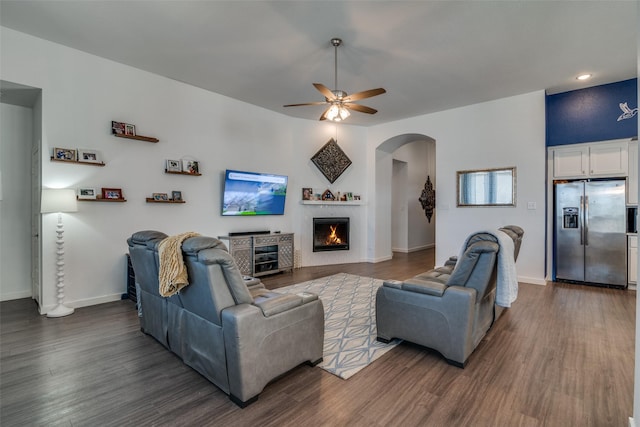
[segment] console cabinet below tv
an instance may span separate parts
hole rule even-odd
[[[237,235],[227,236],[219,236],[219,239],[225,241],[231,254],[243,275],[255,277],[271,274],[293,269],[294,259],[294,233],[277,233],[275,234]]]

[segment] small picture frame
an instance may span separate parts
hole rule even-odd
[[[158,201],[167,201],[169,200],[168,195],[167,193],[153,193],[153,200]]]
[[[78,189],[78,199],[93,199],[93,200],[97,199],[97,193],[96,188],[85,187],[81,187],[79,188]]]
[[[353,195],[353,200],[354,200],[358,201],[361,200],[361,196],[359,195]]]
[[[73,149],[54,147],[53,150],[53,155],[54,159],[64,161],[77,161],[77,150]]]
[[[126,124],[125,122],[125,127],[124,131],[125,135],[134,136],[136,135],[135,126],[136,125],[130,124]]]
[[[354,199],[353,193],[352,192],[348,192],[344,194],[346,195],[346,200],[349,201],[353,201]]]
[[[122,192],[123,191],[119,188],[102,188],[102,197],[103,199],[107,199],[116,200],[123,199]]]
[[[182,167],[181,162],[180,160],[168,160],[170,159],[166,160],[166,171],[169,172],[180,172],[182,171]]]
[[[101,154],[97,150],[83,149],[78,149],[78,162],[97,163],[102,163]]]
[[[182,171],[188,173],[195,174],[199,173],[199,165],[198,161],[192,160],[182,160]]]
[[[172,191],[172,194],[171,199],[174,201],[182,201],[182,192],[180,191]]]
[[[313,192],[312,188],[302,188],[302,200],[312,200],[313,196]]]
[[[112,134],[125,134],[125,123],[121,122],[112,121]]]

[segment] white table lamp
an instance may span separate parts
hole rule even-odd
[[[77,202],[75,190],[71,189],[42,189],[41,213],[58,213],[57,234],[57,238],[56,242],[57,246],[57,263],[57,306],[52,310],[47,313],[47,317],[61,317],[69,315],[73,313],[74,309],[64,305],[64,241],[63,236],[64,232],[61,213],[66,212],[77,212]]]

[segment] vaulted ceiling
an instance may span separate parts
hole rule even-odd
[[[344,123],[367,126],[539,90],[555,93],[633,78],[637,76],[638,1],[552,1],[530,0],[496,1],[130,1],[33,1],[0,1],[0,25],[294,117],[317,120],[324,109],[320,106],[282,108],[284,104],[323,101],[323,96],[313,88],[312,82],[351,93],[384,86],[388,93],[358,102],[379,110],[375,116],[356,112]],[[329,42],[334,36],[344,39],[338,51],[338,88],[334,87],[334,49]],[[576,75],[587,72],[594,75],[588,82],[577,82]]]

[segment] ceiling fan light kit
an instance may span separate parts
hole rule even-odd
[[[313,82],[313,86],[325,97],[325,101],[321,102],[314,102],[298,104],[293,104],[283,105],[286,107],[312,105],[330,105],[320,116],[320,120],[328,120],[336,122],[343,121],[351,115],[349,110],[353,110],[369,114],[375,114],[378,110],[352,102],[358,100],[367,98],[382,94],[387,91],[382,88],[372,89],[349,95],[344,91],[337,89],[338,84],[337,73],[338,66],[337,63],[337,49],[342,43],[341,38],[332,38],[331,43],[334,48],[335,57],[334,68],[334,90],[330,90],[322,84]]]
[[[350,116],[349,110],[343,107],[336,103],[335,103],[325,112],[325,118],[328,120],[338,122],[344,120]]]

